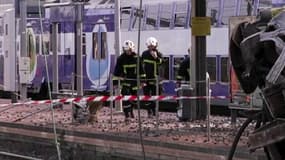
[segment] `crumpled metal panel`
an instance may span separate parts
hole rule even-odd
[[[277,119],[279,120],[275,120],[264,126],[256,130],[251,134],[249,136],[249,148],[250,150],[254,150],[262,147],[270,145],[274,143],[279,142],[282,140],[285,140],[285,119]]]

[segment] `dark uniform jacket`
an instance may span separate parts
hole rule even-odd
[[[162,63],[162,54],[158,51],[156,49],[157,54],[157,58],[156,59],[151,55],[150,50],[147,50],[142,53],[142,59],[144,67],[144,69],[146,74],[146,78],[149,82],[150,80],[148,79],[154,79],[159,75],[158,70],[159,65]]]
[[[190,60],[189,58],[185,58],[182,62],[179,67],[178,74],[176,78],[178,79],[176,80],[183,80],[183,77],[185,81],[189,81],[190,79],[190,67],[189,69],[190,65]]]
[[[124,79],[121,84],[123,86],[130,86],[132,87],[136,86],[137,82],[136,80],[137,78],[137,57],[136,53],[133,52],[131,55],[126,55],[128,54],[124,53],[118,57],[114,72],[114,80],[115,80],[120,77]],[[143,71],[142,63],[140,63],[140,74],[141,78],[144,78],[145,76],[144,69]],[[115,81],[114,83],[116,83]],[[133,89],[135,89],[134,87]]]

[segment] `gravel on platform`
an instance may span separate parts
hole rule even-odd
[[[176,113],[162,112],[159,113],[159,122],[158,129],[156,118],[148,118],[146,110],[140,110],[141,114],[141,124],[143,137],[144,139],[155,140],[166,142],[171,142],[185,144],[204,144],[213,145],[230,146],[240,126],[245,120],[245,118],[238,118],[236,125],[232,125],[230,117],[214,116],[210,116],[210,139],[208,142],[206,122],[199,120],[188,122],[179,122]],[[98,121],[97,123],[80,124],[72,123],[71,113],[72,113],[71,104],[64,104],[62,109],[54,109],[55,125],[60,128],[71,129],[89,132],[97,132],[110,133],[118,135],[133,136],[139,136],[138,110],[135,110],[135,119],[132,119],[129,123],[125,123],[124,118],[124,114],[119,112],[113,112],[112,123],[111,122],[111,111],[109,107],[105,107],[100,110]],[[28,125],[39,126],[52,126],[52,113],[48,104],[43,105],[27,105],[13,106],[7,110],[3,110],[7,107],[0,107],[0,121],[5,122],[19,123]],[[243,134],[239,142],[239,145],[246,146],[247,144],[248,136],[253,130],[255,124],[250,124]],[[20,119],[34,112],[39,111],[44,108],[48,109],[23,119]],[[0,104],[9,103],[9,101],[0,99]]]

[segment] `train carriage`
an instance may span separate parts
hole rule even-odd
[[[151,36],[158,38],[159,43],[158,49],[163,53],[164,59],[164,63],[160,70],[161,83],[163,88],[163,94],[168,95],[176,95],[175,88],[175,80],[179,65],[183,59],[187,54],[187,50],[190,46],[191,42],[191,29],[190,27],[191,7],[190,1],[182,1],[169,3],[147,4],[143,5],[142,26],[142,30],[140,40],[141,44],[138,44],[138,33],[137,29],[139,20],[138,9],[135,5],[123,6],[121,9],[121,41],[129,39],[135,42],[136,47],[140,47],[141,52],[146,49],[145,40]],[[51,9],[46,9],[46,17],[29,17],[27,21],[28,49],[28,54],[31,60],[30,69],[30,73],[29,92],[37,94],[40,93],[46,93],[44,85],[47,81],[47,77],[44,60],[45,56],[47,57],[49,76],[52,80],[52,56],[51,47],[53,42],[51,40],[51,25],[54,21],[58,24],[59,30],[57,35],[58,43],[59,85],[59,89],[72,89],[73,74],[75,71],[75,60],[76,56],[75,49],[75,32],[74,9],[70,6]],[[109,78],[114,68],[116,58],[116,54],[114,48],[115,43],[114,22],[114,6],[104,7],[88,5],[84,9],[82,42],[83,64],[83,83],[84,91],[108,91],[110,87],[109,84]],[[211,31],[211,35],[207,37],[207,71],[210,75],[212,96],[229,96],[228,44],[228,25],[223,25],[219,19],[219,25],[212,26]],[[212,104],[227,105],[230,99],[218,99],[211,101]],[[0,74],[0,83],[3,85],[3,74]],[[3,66],[2,60],[3,55],[3,50],[0,54],[0,60]],[[0,53],[2,48],[0,47]]]

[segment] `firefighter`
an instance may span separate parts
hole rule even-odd
[[[178,83],[180,86],[181,81],[189,81],[190,79],[190,59],[188,55],[184,57],[184,59],[179,66],[178,73],[178,75],[176,77]],[[190,49],[188,49],[188,54],[190,54]]]
[[[162,63],[162,54],[158,51],[157,46],[158,48],[158,43],[157,39],[153,37],[149,37],[146,42],[147,48],[142,54],[142,58],[145,74],[146,72],[146,84],[143,89],[144,93],[144,95],[156,95],[156,77],[159,75],[158,70],[159,65]],[[156,115],[155,110],[155,104],[154,102],[150,102],[146,104],[148,115],[149,118]]]
[[[114,84],[115,86],[118,79],[122,79],[121,83],[122,87],[121,94],[124,95],[136,95],[138,87],[137,86],[137,80],[136,82],[137,76],[137,61],[138,55],[134,52],[134,48],[135,46],[133,42],[129,40],[125,40],[127,41],[124,41],[122,49],[123,49],[123,53],[118,57],[115,68],[114,73]],[[129,118],[134,118],[133,107],[134,109],[135,102],[123,101],[123,109],[125,116],[125,121],[127,122],[131,119]],[[143,79],[145,77],[144,70],[143,72],[142,64],[140,64],[140,75]]]

